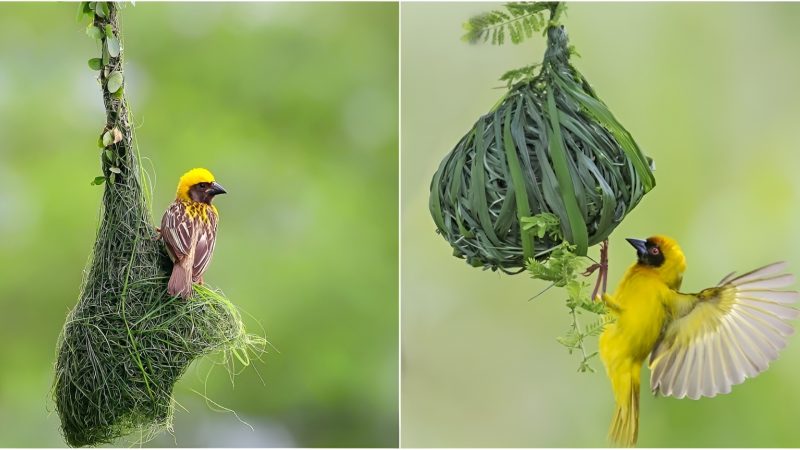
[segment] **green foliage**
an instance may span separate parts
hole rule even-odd
[[[106,180],[107,179],[103,176],[98,176],[94,178],[90,184],[91,185],[102,185]]]
[[[92,11],[89,7],[88,2],[79,2],[78,4],[78,8],[76,17],[76,21],[80,22],[81,21],[83,20],[85,16],[89,15],[93,15]]]
[[[95,4],[95,12],[98,17],[104,18],[108,17],[109,13],[109,7],[107,2],[94,2]]]
[[[115,93],[122,87],[123,83],[123,77],[122,73],[118,71],[113,71],[115,72],[110,73],[107,79],[107,88],[110,93]]]
[[[590,361],[599,354],[597,351],[588,353],[585,347],[585,339],[598,336],[602,332],[606,324],[610,323],[609,316],[605,315],[595,319],[586,326],[581,327],[578,317],[580,313],[577,309],[571,309],[570,313],[572,321],[569,329],[565,335],[556,338],[557,342],[565,346],[570,354],[574,352],[580,352],[581,359],[578,367],[578,371],[583,373],[588,372],[594,373],[595,369],[590,365]]]
[[[92,58],[88,60],[88,66],[93,70],[101,70],[102,68],[102,59],[100,58]]]
[[[547,258],[542,261],[532,258],[528,259],[527,269],[533,278],[552,282],[556,287],[565,287],[569,283],[577,278],[579,272],[585,265],[585,259],[575,253],[575,246],[565,241],[560,244],[552,248]]]
[[[567,348],[569,354],[579,350],[581,357],[577,371],[584,372],[595,372],[589,364],[590,360],[596,356],[598,352],[588,353],[585,347],[585,340],[600,334],[608,320],[605,307],[602,302],[590,298],[588,290],[589,284],[581,278],[581,273],[587,264],[587,258],[574,254],[575,246],[565,242],[554,248],[546,260],[540,261],[533,258],[528,260],[527,269],[532,278],[551,281],[555,287],[563,287],[567,297],[565,303],[569,311],[571,321],[570,326],[565,335],[555,338],[558,342]],[[585,312],[601,316],[594,319],[587,325],[581,326],[579,316]]]
[[[92,24],[91,24],[87,26],[86,30],[86,34],[93,39],[97,40],[101,40],[102,39],[104,35],[102,31],[99,28]]]
[[[563,3],[547,2],[511,2],[503,5],[504,10],[495,10],[472,17],[463,25],[466,32],[461,39],[472,44],[491,41],[493,45],[503,45],[507,34],[510,38],[512,43],[517,44],[528,38],[532,37],[534,33],[542,31],[548,22],[544,15],[546,11],[563,10]]]
[[[524,217],[520,217],[520,223],[522,230],[531,234],[540,240],[546,236],[554,240],[559,240],[563,239],[560,227],[560,222],[557,216],[551,213],[542,213],[534,216]]]
[[[121,49],[120,48],[120,43],[118,39],[112,35],[107,37],[106,42],[106,46],[109,56],[116,58],[119,57]]]
[[[518,82],[523,82],[532,80],[535,76],[537,72],[537,69],[541,67],[541,63],[537,63],[515,69],[512,69],[506,72],[500,77],[500,81],[504,81],[509,89]]]

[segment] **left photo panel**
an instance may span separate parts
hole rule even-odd
[[[398,4],[392,3],[141,3],[86,2],[80,3],[0,3],[0,423],[0,447],[128,446],[183,447],[398,447]]]

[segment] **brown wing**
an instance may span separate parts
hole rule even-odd
[[[192,247],[195,246],[197,234],[194,229],[195,224],[191,217],[187,213],[186,206],[183,202],[175,201],[169,207],[162,218],[161,227],[161,234],[169,252],[174,262],[179,262],[192,252]]]
[[[198,233],[195,251],[193,269],[193,280],[197,282],[206,270],[210,262],[214,250],[218,216],[212,208],[208,206],[207,211],[208,221],[206,222],[199,218],[197,219],[198,227]]]

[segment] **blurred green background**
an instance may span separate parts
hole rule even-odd
[[[173,198],[179,175],[196,165],[210,168],[229,193],[216,202],[221,214],[218,246],[205,280],[223,290],[244,312],[249,331],[264,334],[273,346],[262,360],[235,377],[233,387],[225,369],[206,360],[194,365],[175,389],[176,400],[190,411],[176,411],[174,435],[162,434],[148,446],[395,446],[397,442],[398,365],[397,248],[397,88],[398,6],[394,4],[139,3],[121,11],[126,55],[127,92],[146,169],[155,179],[153,210],[158,219]],[[24,4],[0,4],[0,360],[0,446],[64,446],[49,397],[56,340],[68,310],[76,302],[83,269],[93,243],[102,189],[88,184],[100,172],[97,139],[105,120],[96,74],[87,67],[88,59],[99,55],[97,46],[84,32],[85,23],[76,23],[76,3]],[[235,411],[253,430],[227,412],[213,411],[194,390]]]
[[[664,233],[680,241],[690,264],[683,283],[687,291],[711,286],[732,270],[744,271],[785,258],[794,272],[800,274],[800,176],[800,135],[796,126],[800,117],[800,27],[800,3],[570,3],[564,22],[581,57],[575,63],[615,114],[657,164],[657,185],[611,237],[611,282],[614,286],[635,255],[623,238]],[[402,445],[407,446],[545,446],[604,446],[614,404],[600,361],[593,364],[598,374],[577,374],[578,360],[555,341],[570,325],[562,294],[555,288],[531,302],[527,301],[548,285],[523,275],[510,276],[474,269],[452,257],[449,245],[437,234],[427,206],[430,179],[442,158],[503,93],[498,77],[506,70],[542,60],[544,41],[539,35],[518,46],[470,46],[460,41],[463,22],[472,15],[491,9],[493,5],[474,3],[405,3],[401,5],[402,279]],[[732,394],[696,401],[654,397],[642,389],[640,447],[714,447],[799,446],[800,390],[800,338],[795,337],[767,372],[734,388]]]

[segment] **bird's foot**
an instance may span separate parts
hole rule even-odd
[[[621,309],[611,296],[606,293],[601,294],[603,295],[598,295],[594,297],[596,302],[601,302],[611,311],[618,313],[622,310]]]
[[[606,239],[601,243],[600,252],[600,262],[591,265],[584,271],[583,276],[591,276],[596,271],[598,271],[597,279],[591,298],[598,299],[598,294],[602,292],[603,296],[607,290],[608,264],[608,240]]]

